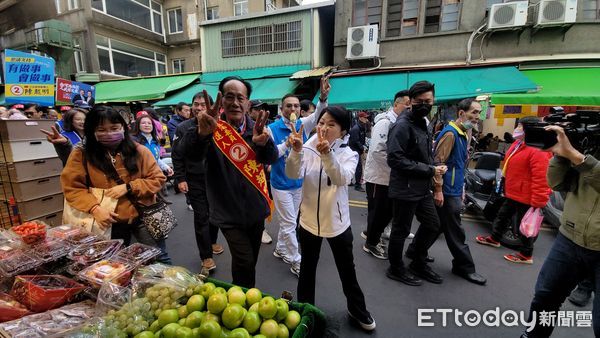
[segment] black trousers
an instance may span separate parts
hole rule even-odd
[[[244,287],[251,288],[255,286],[255,268],[257,263],[261,242],[262,232],[264,229],[264,220],[259,223],[251,225],[244,228],[223,226],[221,230],[224,236],[227,241],[232,258],[231,267],[232,276],[233,280],[233,284]]]
[[[360,155],[361,153],[359,152],[359,156],[357,165],[355,173],[355,184],[356,186],[360,186],[361,184],[363,171],[362,164],[362,156]]]
[[[350,313],[361,318],[368,318],[370,315],[366,308],[364,295],[358,283],[356,275],[353,257],[353,236],[350,226],[346,231],[336,237],[326,238],[333,253],[335,263],[340,277],[344,294],[347,300],[347,308]],[[297,290],[299,302],[307,302],[315,305],[315,293],[316,273],[323,237],[316,236],[299,226],[298,233],[302,256],[300,273]]]
[[[206,190],[206,186],[204,177],[199,177],[195,180],[190,180],[187,182],[189,191],[186,196],[189,198],[194,214],[194,228],[197,246],[202,260],[213,257],[212,250],[212,244],[217,243],[218,233],[218,227],[209,223],[209,208]]]
[[[402,257],[405,241],[410,233],[412,222],[415,215],[421,224],[418,229],[411,245],[414,248],[415,258],[412,263],[421,266],[426,265],[427,251],[433,244],[438,236],[440,229],[440,223],[437,212],[435,208],[432,195],[429,195],[417,201],[410,201],[395,199],[392,200],[393,208],[393,217],[391,233],[388,248],[388,257],[392,272],[398,274],[402,274],[405,268]]]
[[[492,238],[497,241],[501,239],[503,234],[507,228],[513,225],[513,217],[516,213],[518,225],[519,224],[530,206],[510,199],[506,198],[503,204],[500,208],[492,226]],[[517,226],[517,233],[521,241],[522,246],[519,250],[520,253],[525,256],[532,256],[534,243],[537,237],[528,238],[520,233]]]
[[[466,235],[461,223],[462,196],[448,196],[444,195],[444,203],[442,207],[437,207],[442,232],[443,232],[449,249],[453,257],[453,267],[457,272],[468,273],[475,273],[475,267],[469,247],[466,243]]]
[[[388,186],[366,182],[366,190],[368,206],[367,227],[367,243],[371,245],[377,245],[385,228],[392,219],[393,215],[392,208],[392,202],[388,195]]]

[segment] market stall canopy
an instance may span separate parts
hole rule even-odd
[[[526,92],[537,88],[533,82],[519,72],[515,66],[497,66],[495,67],[478,67],[432,70],[428,71],[410,71],[362,74],[353,76],[337,76],[330,79],[332,88],[328,100],[329,104],[343,105],[348,109],[383,109],[391,106],[395,93],[403,89],[407,89],[417,81],[426,80],[435,84],[435,98],[437,103],[478,96],[483,94],[517,92]],[[316,101],[320,93],[315,96]]]
[[[95,87],[96,94],[95,99],[96,103],[124,102],[137,101],[157,100],[162,99],[170,92],[180,89],[189,85],[199,79],[199,73],[193,73],[191,74],[161,76],[103,81],[96,84]]]
[[[296,72],[302,70],[309,69],[310,65],[296,65],[292,66],[272,67],[207,73],[202,74],[200,83],[194,84],[179,91],[154,104],[155,107],[160,107],[173,106],[180,102],[191,103],[193,96],[197,93],[205,89],[215,99],[220,81],[227,76],[239,76],[252,84],[252,90],[251,99],[258,99],[268,103],[276,103],[286,94],[293,93],[296,88],[299,84],[297,81],[290,81],[289,77]]]
[[[577,106],[600,106],[600,68],[565,68],[561,69],[527,70],[521,72],[540,87],[539,91],[531,93],[511,94],[494,94],[491,98],[492,104],[515,105]]]

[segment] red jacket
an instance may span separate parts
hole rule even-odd
[[[505,174],[505,196],[520,203],[539,208],[543,208],[548,202],[551,190],[547,182],[546,175],[549,163],[552,156],[551,152],[544,152],[539,149],[522,144],[513,156],[509,158],[519,141],[515,141],[511,146],[506,153],[506,159],[508,159],[508,163]]]

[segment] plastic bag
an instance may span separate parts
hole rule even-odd
[[[520,232],[525,236],[529,238],[537,236],[539,232],[544,216],[542,210],[539,208],[530,207],[522,219],[520,225]]]
[[[99,289],[104,282],[110,282],[125,286],[131,278],[132,272],[135,268],[129,263],[110,259],[107,260],[102,260],[84,269],[78,274],[78,278],[85,281],[92,286]]]
[[[123,305],[130,302],[132,297],[132,290],[127,287],[123,287],[114,283],[108,282],[103,284],[98,293],[97,297],[96,306],[96,310],[98,314],[104,314],[111,310],[116,310],[120,309]]]
[[[8,294],[4,293],[0,293],[0,322],[10,321],[13,320],[18,319],[31,313],[24,305],[20,303]]]
[[[154,292],[148,293],[149,288],[165,293],[168,291],[161,291],[161,289],[169,289],[169,295],[172,301],[176,301],[180,298],[186,295],[188,289],[192,289],[202,284],[202,280],[185,268],[156,263],[148,266],[144,266],[139,268],[132,279],[132,286],[135,296],[140,297],[157,298]]]

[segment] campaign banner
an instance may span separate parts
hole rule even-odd
[[[5,101],[8,103],[36,103],[43,106],[54,106],[55,63],[54,59],[14,50],[6,49],[5,54]]]
[[[88,106],[93,106],[95,102],[95,87],[84,83],[57,78],[56,85],[56,105],[73,105],[85,107]]]

